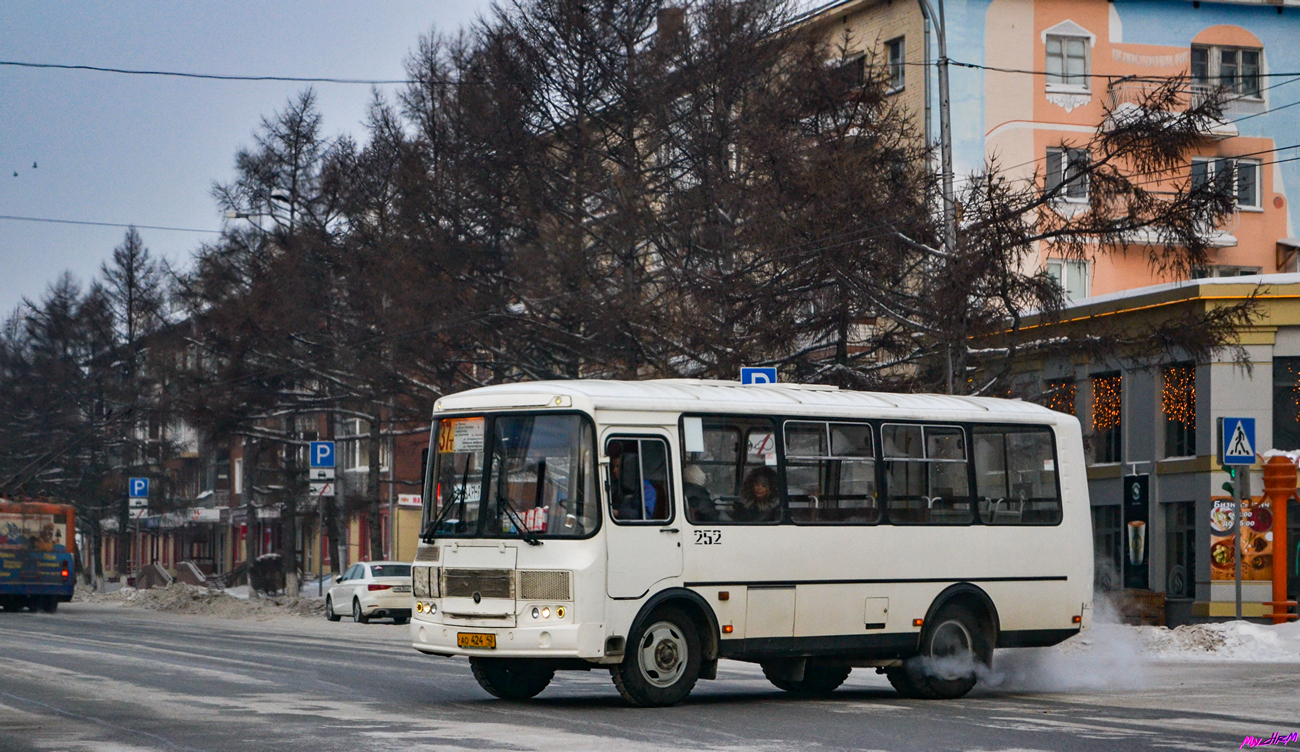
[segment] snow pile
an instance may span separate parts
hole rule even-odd
[[[113,593],[92,595],[89,600],[121,603],[128,606],[166,612],[239,619],[247,618],[262,619],[288,615],[315,617],[324,614],[323,604],[318,601],[300,598],[277,597],[242,600],[224,592],[177,582],[166,587],[141,590],[123,588]]]
[[[1300,624],[1264,625],[1241,621],[1181,626],[1171,630],[1161,627],[1139,627],[1141,637],[1145,644],[1146,652],[1158,660],[1173,661],[1187,661],[1204,660],[1250,662],[1300,662]]]

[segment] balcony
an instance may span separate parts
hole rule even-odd
[[[1107,101],[1111,113],[1103,127],[1108,130],[1138,116],[1145,104],[1155,92],[1168,83],[1167,79],[1157,78],[1124,77],[1110,80],[1108,84]],[[1202,105],[1217,91],[1214,87],[1196,84],[1188,84],[1178,93],[1179,111]],[[1225,140],[1239,135],[1236,125],[1230,122],[1216,120],[1206,124],[1202,131],[1206,138],[1217,141]],[[1168,118],[1176,117],[1169,113]]]

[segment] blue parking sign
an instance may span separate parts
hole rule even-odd
[[[129,478],[128,485],[128,492],[129,497],[138,498],[145,498],[149,496],[149,478]]]
[[[310,443],[310,467],[315,468],[331,468],[335,467],[335,442],[331,441],[314,441]]]
[[[777,369],[774,367],[741,367],[741,383],[745,385],[768,384],[773,384],[777,382]]]

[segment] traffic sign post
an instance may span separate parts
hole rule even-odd
[[[1233,474],[1234,561],[1235,581],[1235,617],[1240,620],[1243,614],[1242,571],[1242,522],[1243,500],[1250,497],[1250,468],[1256,461],[1255,418],[1225,417],[1220,419],[1219,444],[1220,463]]]
[[[741,367],[741,384],[746,385],[773,384],[777,383],[777,369],[774,367]]]
[[[310,443],[310,455],[309,460],[311,468],[335,468],[335,442],[331,441],[314,441]]]

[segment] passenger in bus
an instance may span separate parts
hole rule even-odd
[[[707,479],[706,474],[699,465],[690,464],[685,466],[683,470],[683,489],[692,522],[715,522],[720,520],[720,516],[708,490],[705,486]]]
[[[730,512],[731,521],[739,522],[773,522],[779,519],[780,508],[775,471],[765,466],[760,466],[753,469],[744,480],[741,491],[741,496]]]
[[[623,442],[611,442],[609,448],[612,494],[614,498],[612,513],[615,518],[621,520],[641,520],[653,517],[657,499],[656,489],[646,480],[639,483],[641,471],[639,456],[635,450],[625,451]],[[627,442],[631,447],[635,447],[635,443]],[[637,493],[640,485],[641,492]]]

